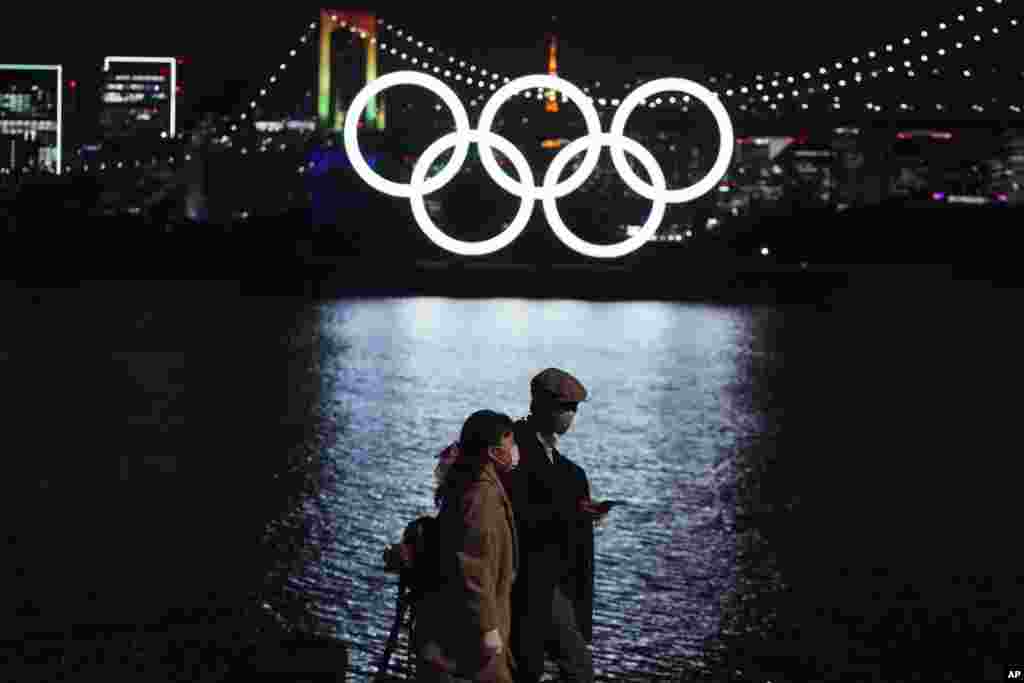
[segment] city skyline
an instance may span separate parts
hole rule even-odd
[[[587,93],[602,118],[609,119],[622,98],[646,80],[666,75],[687,77],[716,92],[742,136],[810,136],[816,144],[832,144],[833,128],[866,127],[858,147],[887,149],[899,130],[966,127],[949,147],[975,166],[1003,148],[1002,130],[1019,125],[1022,104],[1018,81],[1024,81],[1024,67],[1017,56],[1005,63],[1001,60],[1017,42],[1019,19],[1001,0],[975,0],[976,4],[953,11],[931,8],[928,20],[906,13],[898,15],[917,29],[895,32],[895,19],[885,37],[844,52],[842,36],[828,53],[837,58],[811,60],[813,40],[797,41],[799,31],[818,37],[827,34],[790,21],[787,11],[763,10],[773,21],[719,21],[719,8],[692,16],[688,29],[718,23],[702,37],[718,36],[721,44],[713,54],[746,59],[744,69],[729,69],[726,62],[692,63],[697,42],[669,39],[682,29],[649,12],[636,26],[621,18],[612,28],[606,15],[584,24],[578,11],[553,15],[525,11],[493,31],[471,13],[458,14],[463,26],[479,26],[475,31],[455,30],[435,13],[401,10],[376,12],[377,23],[347,24],[328,9],[323,20],[343,34],[332,48],[320,40],[319,9],[312,17],[297,9],[279,12],[273,40],[260,38],[267,17],[256,13],[207,13],[195,32],[180,31],[184,21],[199,21],[184,11],[163,20],[144,51],[136,42],[144,29],[110,35],[111,25],[94,35],[105,56],[120,54],[148,62],[161,53],[178,66],[176,84],[182,92],[180,132],[193,132],[230,147],[237,131],[239,155],[252,146],[264,152],[271,141],[253,135],[277,127],[292,129],[329,118],[336,128],[345,107],[325,113],[324,74],[316,72],[326,50],[333,50],[331,69],[344,78],[328,88],[332,102],[352,97],[367,77],[401,70],[426,71],[453,88],[473,119],[495,86],[521,75],[549,69],[551,31],[558,36],[558,75]],[[63,63],[72,147],[97,153],[96,139],[107,138],[122,114],[150,126],[157,109],[100,104],[127,89],[151,88],[161,97],[158,84],[104,84],[101,59],[84,50],[73,64]],[[450,123],[442,105],[396,93],[389,96],[388,126],[409,156],[425,141],[424,133]],[[642,103],[652,112],[630,115],[635,129],[677,136],[679,145],[707,118],[701,106],[668,92]],[[556,137],[580,129],[577,111],[533,118],[530,101],[518,100],[523,134]],[[751,57],[766,51],[765,36],[779,45],[805,48],[800,68],[793,70]],[[130,154],[127,137],[110,146],[111,163],[142,163],[116,154]],[[204,37],[233,42],[234,49],[210,57]],[[961,193],[935,172],[929,178],[935,192]],[[11,168],[31,141],[10,140]],[[295,13],[291,43],[278,48],[278,36]],[[920,173],[907,171],[899,182],[913,189],[921,184]],[[240,57],[247,59],[244,79],[233,74],[231,65]],[[80,12],[64,17],[83,31],[88,30]],[[194,127],[209,114],[227,114],[209,126]],[[75,44],[58,36],[49,47],[64,50]],[[862,40],[854,21],[844,38]],[[157,125],[176,129],[173,100],[168,122]],[[132,8],[118,16],[122,30],[132,16]],[[24,61],[47,62],[29,51]],[[258,57],[252,57],[247,46],[259,44]],[[286,152],[289,144],[281,140],[272,146]],[[352,55],[367,54],[364,65]],[[101,120],[99,137],[92,131]],[[101,22],[102,12],[89,17]]]

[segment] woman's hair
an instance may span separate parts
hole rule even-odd
[[[500,446],[505,435],[513,431],[514,425],[513,421],[508,415],[489,410],[480,410],[469,416],[463,426],[461,433],[459,446],[460,454],[438,485],[435,492],[435,503],[438,507],[446,500],[456,500],[470,484],[479,479],[481,471],[487,463],[486,448],[494,446]]]

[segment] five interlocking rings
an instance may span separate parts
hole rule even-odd
[[[529,75],[512,80],[496,91],[481,112],[478,130],[471,130],[466,110],[453,90],[434,76],[414,71],[391,73],[369,83],[354,97],[346,117],[343,136],[345,148],[353,168],[362,179],[378,191],[396,197],[410,199],[415,220],[429,239],[448,252],[468,256],[486,255],[502,249],[516,239],[526,227],[538,199],[552,229],[561,241],[578,253],[597,258],[620,258],[638,249],[653,236],[663,220],[666,204],[692,201],[714,188],[727,171],[733,152],[734,131],[728,113],[716,96],[698,83],[682,78],[663,78],[646,83],[627,96],[616,111],[609,132],[602,132],[599,116],[588,96],[568,81],[552,75]],[[416,161],[409,184],[396,183],[383,178],[371,169],[359,149],[357,123],[371,97],[396,85],[418,85],[436,94],[450,108],[455,120],[455,131],[439,138]],[[720,133],[719,153],[710,171],[694,185],[674,190],[667,189],[665,175],[653,155],[639,143],[623,134],[628,117],[647,97],[664,92],[682,92],[692,95],[711,109]],[[555,201],[581,187],[597,166],[601,148],[609,145],[614,167],[631,189],[654,203],[650,215],[640,230],[621,243],[599,246],[585,241],[568,230],[559,213]],[[471,143],[477,143],[482,166],[499,186],[522,200],[519,210],[507,228],[493,238],[476,242],[459,241],[445,234],[434,224],[425,207],[424,197],[448,184],[463,167]],[[504,103],[522,91],[541,88],[560,91],[581,110],[588,133],[569,144],[556,155],[545,174],[543,184],[538,188],[526,157],[508,140],[490,130],[498,111]],[[628,151],[641,162],[654,184],[646,184],[629,166],[624,153]],[[496,161],[492,148],[498,148],[511,162],[520,177],[518,181],[506,174]],[[426,174],[443,152],[454,147],[452,158],[440,172],[428,179]],[[558,178],[571,159],[585,150],[584,160],[571,176],[559,183]]]

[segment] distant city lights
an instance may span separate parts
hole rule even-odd
[[[55,71],[55,87],[57,104],[55,125],[56,131],[56,140],[54,166],[56,175],[61,175],[64,169],[63,158],[63,83],[63,65],[4,64],[0,64],[0,71]],[[34,89],[39,89],[36,85]]]
[[[939,58],[952,56],[954,46],[962,50],[965,42],[981,43],[985,36],[1000,36],[1011,32],[1009,27],[1016,27],[1019,23],[1016,18],[1003,17],[1001,11],[989,5],[990,12],[981,16],[983,8],[979,4],[974,12],[966,11],[956,16],[957,24],[950,20],[928,24],[928,28],[908,32],[906,36],[896,38],[895,51],[893,43],[885,44],[884,49],[891,54],[873,66],[892,75],[901,63],[905,66],[900,71],[901,80],[904,73],[909,77],[934,75],[957,80],[961,77],[983,82],[987,87],[988,65],[978,71],[978,64],[985,64],[984,60],[964,58],[961,65],[952,60],[943,63]],[[733,98],[731,109],[764,113],[770,108],[775,111],[799,104],[801,110],[835,110],[840,108],[839,102],[820,97],[821,92],[841,88],[849,88],[843,92],[847,110],[852,106],[863,113],[862,105],[870,112],[882,112],[882,106],[869,102],[865,104],[848,94],[865,79],[850,66],[850,76],[830,82],[825,80],[830,69],[840,70],[851,64],[856,65],[862,58],[875,59],[882,48],[864,51],[859,56],[844,56],[840,59],[830,59],[806,71],[794,71],[793,75],[774,73],[774,77],[764,70],[748,82],[749,87],[734,80],[732,74],[726,74],[723,78],[722,91],[716,96]],[[885,104],[887,112],[932,112],[936,111],[958,113],[969,111],[979,114],[993,112],[990,116],[1001,117],[1008,111],[1018,115],[1023,112],[1020,104],[979,96],[972,105],[951,98],[947,104],[922,101],[889,102]],[[478,75],[471,79],[467,74],[449,70],[444,71],[445,76],[464,85],[475,86],[469,96],[477,97],[487,85],[494,91],[496,85],[484,82],[483,78],[490,74],[493,80],[499,82],[502,77],[496,72],[483,69],[467,60],[460,60],[455,56],[440,54],[435,61],[444,64],[444,57],[448,56],[452,69],[460,68]],[[971,195],[949,195],[937,192],[930,194],[934,200],[951,203],[974,204],[1010,201],[1006,193],[993,193],[987,197],[978,197]],[[271,111],[268,101],[258,99],[270,96],[270,91],[265,82],[263,87],[256,86],[259,96],[255,99],[246,98],[240,102],[241,106],[254,111],[262,103],[261,111]],[[901,131],[896,138],[924,137],[938,141],[952,140],[952,133],[945,131]],[[433,54],[436,48],[397,28],[397,34],[406,38],[400,43],[412,51],[416,48]],[[439,74],[440,68],[429,64],[414,52],[401,54],[405,61],[422,65],[422,70]],[[649,107],[674,105],[675,110],[685,109],[676,97],[656,98],[646,103]],[[591,100],[602,107],[618,106],[620,101],[594,91]],[[178,139],[182,135],[172,127],[160,135],[164,139]],[[218,124],[237,132],[240,128],[226,117]],[[910,65],[917,62],[928,63],[928,67],[921,66],[922,74],[916,74]],[[366,39],[367,33],[354,26],[348,29],[356,36]],[[281,64],[277,73],[292,65],[294,71],[297,65],[290,61]],[[819,95],[819,97],[800,102],[801,95]],[[57,161],[56,172],[71,168]],[[307,44],[308,34],[303,34],[299,40],[299,44]],[[247,114],[236,114],[236,120],[246,121]],[[731,187],[723,184],[718,191],[728,193]],[[299,54],[295,48],[288,51],[290,58]],[[269,83],[277,83],[277,75],[270,75]],[[235,147],[242,154],[248,154],[248,149]],[[268,150],[257,143],[252,149]],[[377,24],[384,29],[384,20],[378,19]],[[1016,70],[1012,75],[1015,81],[1014,85],[1018,85]],[[769,88],[781,88],[786,91],[773,92]],[[310,31],[317,28],[317,23],[310,23]],[[995,5],[1003,5],[1002,0],[993,0]],[[80,163],[75,166],[80,169],[89,167]],[[804,84],[797,83],[802,72]],[[942,65],[942,69],[932,67],[932,63]],[[872,77],[877,78],[879,71],[872,71]],[[124,168],[115,162],[111,168]],[[979,24],[997,22],[997,26]],[[176,68],[176,60],[172,60],[171,68]],[[993,45],[994,38],[989,38],[988,45]],[[246,123],[242,130],[252,130]],[[824,78],[813,76],[814,70]],[[796,88],[785,86],[797,82]],[[388,24],[386,29],[393,30],[393,24]],[[382,53],[388,52],[381,42]],[[601,87],[600,81],[594,83],[594,87]],[[785,103],[791,97],[792,105]],[[252,119],[260,118],[254,112]],[[255,119],[252,127],[258,129]],[[610,87],[616,87],[618,83],[611,83]],[[779,105],[776,100],[784,100]]]

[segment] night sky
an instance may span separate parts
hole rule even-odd
[[[475,60],[479,65],[513,75],[544,70],[543,35],[555,14],[563,44],[561,71],[567,78],[622,77],[645,73],[696,77],[729,71],[748,78],[759,69],[789,71],[813,67],[919,33],[962,11],[973,19],[975,2],[940,0],[924,4],[873,0],[860,0],[846,9],[832,2],[741,2],[722,0],[698,3],[669,3],[649,9],[655,3],[622,3],[619,10],[601,9],[590,3],[573,4],[574,9],[552,10],[550,6],[484,3],[443,5],[390,3],[370,5],[383,19],[409,27],[416,37]],[[90,85],[104,55],[184,55],[190,59],[188,98],[214,105],[217,96],[240,86],[239,81],[265,79],[289,49],[296,46],[304,27],[316,18],[321,2],[233,5],[231,10],[216,2],[127,3],[98,2],[71,6],[18,2],[15,10],[5,9],[0,47],[0,62],[63,62],[69,77]],[[987,9],[983,26],[1007,14],[990,0],[981,0]]]

